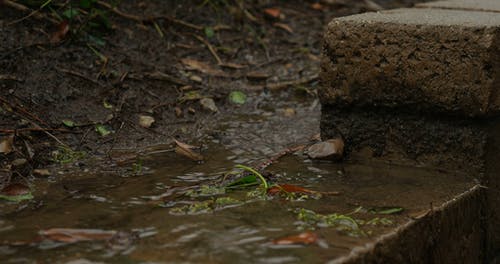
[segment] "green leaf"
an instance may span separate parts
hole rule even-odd
[[[246,96],[243,92],[239,91],[233,91],[229,94],[229,98],[232,103],[239,104],[244,104],[246,101]]]
[[[34,197],[31,192],[29,193],[28,193],[20,195],[8,196],[10,195],[4,195],[0,194],[0,199],[2,199],[13,202],[20,202],[26,200],[30,200],[34,198]]]
[[[92,5],[97,1],[95,0],[80,0],[80,7],[83,8],[87,8],[87,9],[92,7]]]
[[[113,107],[113,105],[109,103],[105,100],[103,102],[103,106],[107,109],[112,109]]]
[[[63,12],[63,16],[69,19],[71,19],[78,15],[79,13],[78,9],[70,8],[68,9]]]
[[[250,175],[236,180],[226,185],[226,188],[232,189],[233,188],[242,188],[250,186],[258,185],[257,177],[254,175]]]
[[[207,38],[213,38],[214,36],[214,31],[212,27],[205,27],[204,30],[204,32]]]
[[[111,132],[106,126],[99,124],[95,126],[96,131],[102,136],[104,137],[110,134]]]
[[[401,212],[405,209],[401,207],[393,207],[391,208],[373,208],[369,210],[371,213],[378,214],[388,215],[392,214],[396,214]]]
[[[75,123],[71,120],[70,120],[64,119],[66,120],[62,120],[62,122],[65,126],[70,127],[74,127],[75,125]]]

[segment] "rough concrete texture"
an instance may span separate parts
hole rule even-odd
[[[323,104],[334,104],[338,107],[351,105],[362,106],[382,106],[386,107],[403,106],[411,107],[416,111],[436,112],[472,116],[494,115],[500,113],[500,37],[500,13],[463,11],[434,9],[398,9],[376,13],[368,13],[335,19],[329,24],[324,37],[325,43],[321,76],[323,84],[320,95]]]
[[[361,248],[354,249],[349,256],[329,262],[330,264],[343,263],[438,263],[486,263],[483,249],[485,232],[482,228],[483,223],[482,215],[484,206],[484,191],[482,187],[477,186],[437,209],[418,219],[410,222],[393,233],[381,237],[377,242],[369,244]]]
[[[447,0],[445,1],[439,1],[417,4],[416,7],[427,8],[436,8],[462,10],[488,11],[491,12],[500,12],[500,0]]]
[[[488,126],[486,121],[475,121],[456,117],[423,115],[412,112],[413,109],[362,108],[354,107],[339,107],[332,105],[322,105],[321,134],[323,139],[343,137],[345,145],[344,153],[346,158],[370,158],[382,156],[396,163],[411,165],[424,165],[443,169],[464,171],[473,175],[478,175],[483,171],[484,165],[483,160],[486,146],[487,134],[485,130]]]

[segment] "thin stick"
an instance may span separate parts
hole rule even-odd
[[[275,83],[270,83],[266,85],[267,88],[271,90],[277,90],[291,86],[299,85],[307,83],[314,81],[318,79],[318,75],[316,74],[311,76],[310,76],[297,79],[298,80],[287,81]]]
[[[220,58],[215,50],[211,44],[203,38],[202,37],[195,34],[190,34],[205,45],[209,50],[212,55],[216,60],[219,65],[223,64],[222,60]]]
[[[39,12],[44,6],[51,2],[50,0],[49,0],[40,7],[40,9],[34,10],[32,10],[24,5],[21,4],[13,1],[7,0],[3,0],[3,4],[7,6],[8,7],[24,12],[30,12],[28,15],[16,20],[11,22],[7,24],[7,26],[15,24],[20,22],[32,16],[38,19],[45,19],[57,25],[58,21],[44,15]]]
[[[110,4],[103,1],[97,1],[98,4],[102,6],[107,8],[114,13],[122,17],[142,23],[147,22],[152,22],[155,20],[163,19],[173,23],[199,31],[203,29],[203,27],[196,25],[180,20],[174,18],[169,16],[154,16],[145,18],[123,12],[118,9]]]
[[[14,133],[28,131],[39,131],[43,132],[48,131],[54,131],[66,133],[73,133],[77,134],[82,132],[68,130],[66,129],[61,129],[43,128],[21,128],[19,129],[0,129],[0,133],[7,133],[11,134]]]
[[[73,71],[61,68],[56,67],[56,71],[57,70],[61,72],[76,76],[83,79],[93,83],[99,86],[104,87],[104,85],[100,83],[96,80],[92,79],[91,78],[84,75],[78,72]]]

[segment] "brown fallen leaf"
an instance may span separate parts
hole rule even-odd
[[[30,189],[27,185],[22,184],[18,183],[12,183],[14,184],[10,184],[3,188],[0,192],[0,194],[8,196],[19,196],[29,194],[31,190]]]
[[[38,233],[45,238],[56,242],[73,243],[83,241],[108,240],[112,238],[117,232],[112,230],[109,231],[97,229],[84,229],[62,228],[50,228],[52,229],[42,230]]]
[[[179,107],[175,107],[174,109],[176,117],[179,118],[183,116],[183,112],[181,108]]]
[[[279,18],[281,14],[281,10],[278,8],[266,8],[265,10],[264,8],[264,13],[269,16],[275,18]]]
[[[282,23],[275,23],[272,25],[278,28],[282,29],[290,33],[293,33],[293,31],[291,27],[286,24]]]
[[[192,149],[196,148],[195,146],[189,145],[187,144],[174,139],[174,140],[176,144],[175,152],[180,155],[184,156],[194,161],[195,161],[199,162],[204,160],[204,157],[200,154],[193,151]]]
[[[70,27],[68,22],[69,21],[65,20],[60,23],[59,23],[57,27],[57,31],[52,34],[50,41],[52,43],[57,43],[63,40],[69,31]]]
[[[147,115],[140,115],[139,118],[139,125],[144,128],[150,128],[151,126],[155,121],[156,120],[152,117]]]
[[[51,175],[50,171],[47,169],[34,169],[32,173],[33,173],[33,175],[41,177],[47,177]]]
[[[311,232],[307,231],[309,232],[304,232],[297,235],[294,235],[277,239],[273,240],[273,244],[279,245],[283,245],[302,244],[307,245],[315,243],[318,241],[318,235],[315,233]]]
[[[8,154],[9,153],[13,151],[14,136],[13,135],[1,138],[0,139],[0,153]]]
[[[315,2],[317,3],[313,3],[311,6],[312,9],[316,10],[320,10],[320,11],[325,9],[325,5],[324,7],[321,3]]]
[[[218,69],[215,69],[207,63],[192,59],[184,58],[185,59],[181,59],[181,63],[185,65],[188,69],[195,70],[199,71],[199,72],[213,76],[222,77],[227,77],[228,75],[224,72]]]

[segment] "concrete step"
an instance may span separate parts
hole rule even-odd
[[[463,194],[455,201],[442,207],[443,212],[454,212],[403,226],[399,230],[352,254],[341,261],[352,263],[477,263],[487,261],[500,251],[500,174],[500,117],[500,0],[449,0],[421,4],[414,8],[368,13],[335,19],[327,26],[322,63],[320,98],[322,103],[321,131],[323,139],[341,137],[345,140],[347,158],[378,159],[409,165],[462,170],[476,177],[486,189],[470,190],[481,194]],[[472,224],[467,216],[485,220],[477,222],[476,238],[463,228]],[[467,259],[462,253],[472,248],[481,253],[481,259]],[[434,239],[441,235],[455,238],[450,240]],[[409,243],[411,235],[423,244]]]

